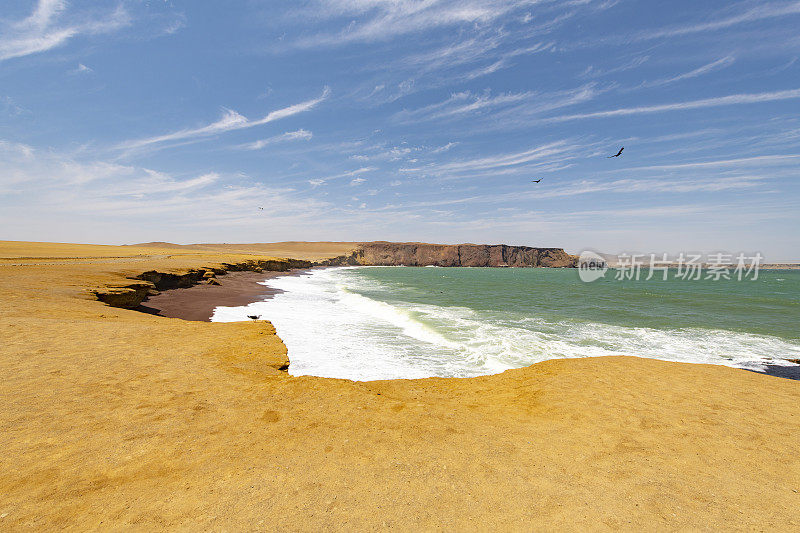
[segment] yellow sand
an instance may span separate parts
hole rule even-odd
[[[108,307],[92,299],[86,290],[149,269],[177,269],[234,261],[240,256],[204,250],[0,243],[0,530],[110,529],[253,530],[396,529],[400,530],[717,529],[800,530],[800,383],[719,366],[677,364],[637,358],[562,359],[483,378],[407,380],[363,383],[309,377],[295,378],[275,369],[285,362],[285,348],[267,322],[225,324],[189,322]],[[298,258],[324,254],[307,244],[295,249]]]

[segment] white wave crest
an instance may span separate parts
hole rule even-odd
[[[479,311],[470,308],[394,301],[390,303],[363,296],[356,291],[377,291],[392,295],[392,290],[378,281],[367,279],[351,268],[336,268],[316,271],[300,276],[285,276],[264,283],[284,291],[267,300],[242,307],[219,307],[214,311],[213,321],[246,320],[247,314],[259,314],[273,322],[289,351],[290,373],[361,380],[439,376],[472,376],[496,373],[549,359],[625,355],[694,363],[709,363],[759,370],[766,364],[791,364],[783,358],[800,358],[800,345],[777,337],[695,328],[669,330],[628,327],[590,322],[556,321],[505,311]]]

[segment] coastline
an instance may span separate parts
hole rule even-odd
[[[786,379],[800,381],[800,364],[796,364],[795,366],[785,366],[781,365],[767,364],[765,370],[761,371],[746,369],[745,370],[764,375]],[[795,361],[791,360],[787,359],[787,361]]]
[[[14,530],[91,529],[243,530],[248,529],[317,531],[331,528],[421,530],[529,529],[535,523],[546,529],[751,529],[784,531],[798,528],[800,462],[795,451],[800,424],[796,414],[800,391],[795,382],[714,365],[686,364],[630,357],[553,360],[495,375],[466,379],[440,378],[368,382],[291,376],[279,369],[286,362],[286,348],[267,321],[224,323],[167,319],[101,303],[89,288],[131,284],[143,271],[180,272],[224,263],[235,264],[254,257],[111,248],[91,253],[77,246],[56,260],[50,246],[31,247],[26,265],[0,265],[0,296],[6,305],[0,317],[0,369],[5,377],[0,384],[0,444],[5,452],[0,459],[0,528]]]
[[[219,285],[202,283],[189,287],[164,290],[155,295],[147,297],[135,310],[164,317],[177,318],[185,320],[210,322],[214,309],[220,306],[238,307],[269,298],[282,291],[262,285],[261,282],[284,276],[300,275],[310,269],[289,270],[291,271],[233,272],[214,278]]]
[[[372,347],[365,352],[358,349],[367,342],[358,331],[346,330],[352,323],[356,304],[339,302],[333,307],[326,307],[328,300],[316,303],[309,307],[307,295],[295,301],[294,290],[304,293],[298,280],[275,285],[282,289],[266,288],[259,284],[252,284],[253,290],[243,294],[231,293],[230,303],[214,299],[214,294],[225,295],[219,286],[198,285],[189,289],[180,289],[162,292],[158,298],[166,299],[169,304],[171,298],[184,308],[169,316],[186,317],[187,307],[183,302],[204,301],[208,304],[206,318],[215,306],[232,307],[220,311],[215,321],[246,321],[246,314],[262,314],[257,306],[244,309],[250,303],[264,301],[285,290],[290,291],[286,299],[269,306],[269,312],[261,315],[266,320],[270,320],[276,328],[277,334],[292,349],[293,374],[367,381],[386,379],[410,379],[430,376],[465,377],[464,373],[456,372],[451,365],[450,372],[422,371],[422,364],[410,369],[401,363],[408,354],[399,348],[382,361],[376,353],[383,354],[380,338],[371,338]],[[727,364],[732,368],[785,379],[800,380],[800,366],[784,352],[773,354],[774,359],[759,361],[759,370],[745,364]],[[312,316],[337,317],[342,309],[349,309],[345,323],[334,321],[323,322],[321,327],[317,324],[320,319]],[[358,360],[371,361],[375,368],[393,368],[385,373],[362,369],[351,363]],[[603,355],[623,355],[643,357],[653,357],[651,353],[621,349]],[[542,356],[546,359],[586,356],[577,345],[575,351],[567,355],[556,353]],[[688,360],[684,357],[676,357],[671,360],[693,363],[724,364],[726,360]],[[518,363],[512,368],[519,368],[540,362],[539,358],[525,363]],[[422,353],[426,350],[435,351],[435,347],[418,346],[416,353]],[[376,320],[390,320],[384,314],[378,313]],[[349,332],[345,343],[341,333],[343,329]],[[409,344],[418,340],[413,335],[407,338]],[[246,277],[259,279],[257,274],[247,273]],[[283,273],[271,273],[270,278],[280,277]],[[312,269],[304,269],[291,274],[297,275]],[[757,353],[759,347],[753,346],[750,351]],[[336,354],[349,354],[344,359]],[[433,361],[432,354],[428,352],[429,361]],[[333,267],[314,267],[315,270]],[[500,374],[503,368],[492,371]],[[789,363],[779,364],[785,358]],[[492,374],[491,370],[479,374]],[[466,373],[473,369],[466,367]]]

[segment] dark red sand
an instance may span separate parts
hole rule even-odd
[[[162,316],[195,321],[210,321],[214,308],[221,306],[240,306],[270,298],[281,290],[267,287],[259,283],[279,276],[296,275],[305,271],[290,271],[288,272],[233,272],[216,277],[220,285],[211,285],[203,283],[187,288],[168,290],[145,300],[138,310]]]

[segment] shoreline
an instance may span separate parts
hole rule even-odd
[[[798,526],[800,464],[796,452],[798,383],[716,365],[686,364],[632,357],[551,360],[498,374],[467,379],[437,378],[360,382],[286,374],[286,347],[266,320],[225,323],[166,319],[102,302],[139,304],[146,291],[203,278],[199,271],[239,269],[283,254],[241,255],[153,250],[147,258],[140,249],[59,247],[31,244],[21,251],[38,264],[1,267],[0,296],[7,305],[0,317],[0,365],[5,377],[0,386],[0,442],[4,475],[0,480],[0,522],[4,529],[319,530],[341,525],[362,530],[475,529],[477,523],[504,531],[544,524],[551,529],[754,529],[784,531]],[[96,249],[97,259],[69,260]],[[104,257],[126,253],[132,257],[109,263]],[[43,260],[59,250],[66,260]]]
[[[318,266],[285,271],[265,271],[261,272],[243,271],[233,271],[215,278],[220,285],[213,285],[202,283],[185,288],[163,290],[157,295],[149,297],[134,310],[154,315],[191,321],[210,322],[214,311],[218,307],[241,307],[253,303],[267,300],[285,291],[263,285],[262,282],[284,276],[296,276],[315,270],[333,268],[337,267]],[[794,360],[786,359],[796,365],[764,364],[764,370],[757,370],[732,366],[729,368],[785,379],[800,381],[800,363]],[[280,338],[280,332],[276,331],[276,335]],[[400,377],[391,379],[408,379]]]
[[[770,364],[765,364],[766,369],[762,371],[747,369],[742,369],[742,370],[754,372],[758,374],[792,380],[800,381],[800,365],[789,366]],[[792,360],[786,359],[788,361]]]
[[[164,290],[155,295],[147,297],[135,310],[149,314],[192,321],[210,322],[215,307],[237,307],[268,299],[283,291],[263,285],[262,282],[279,277],[300,275],[311,270],[307,268],[284,271],[272,271],[254,272],[248,271],[230,272],[215,278],[219,285],[202,283],[189,287]]]

